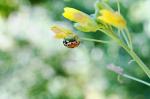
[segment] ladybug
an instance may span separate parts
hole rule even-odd
[[[79,36],[69,36],[65,38],[64,38],[63,42],[64,46],[68,47],[69,48],[74,48],[79,46],[80,42],[79,38],[77,37]]]

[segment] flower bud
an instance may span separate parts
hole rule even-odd
[[[56,25],[55,25],[51,27],[51,29],[55,34],[55,38],[62,39],[68,36],[68,35],[72,35],[73,34],[72,31],[69,30]]]
[[[115,27],[120,28],[122,29],[126,27],[126,22],[122,16],[117,12],[110,11],[105,9],[102,9],[100,12],[101,14],[102,15],[97,18],[102,21]]]
[[[82,24],[83,24],[90,20],[90,17],[86,14],[76,9],[68,7],[67,7],[63,9],[65,10],[64,11],[63,16],[68,19],[75,22]]]
[[[63,16],[68,19],[77,23],[79,24],[75,25],[75,27],[79,30],[83,31],[84,32],[95,32],[98,28],[98,26],[96,22],[88,15],[87,14],[80,11],[76,9],[67,7],[63,9],[65,10],[64,11]]]

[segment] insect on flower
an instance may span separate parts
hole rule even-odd
[[[74,48],[79,46],[80,42],[79,38],[77,38],[79,37],[75,35],[73,36],[69,36],[65,38],[64,38],[63,42],[64,46],[68,47],[69,48]]]
[[[63,39],[63,42],[64,46],[68,47],[69,48],[74,48],[79,46],[80,42],[79,37],[70,30],[64,28],[59,26],[57,26],[55,25],[51,27],[51,29],[55,34],[55,38],[59,39]]]

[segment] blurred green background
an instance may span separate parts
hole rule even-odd
[[[61,15],[65,6],[73,7],[89,14],[94,13],[94,2],[97,0],[0,0],[0,99],[150,99],[150,87],[131,80],[127,79],[121,77],[120,80],[117,79],[118,75],[110,71],[106,67],[107,65],[112,63],[122,67],[126,73],[134,76],[144,80],[150,82],[148,78],[138,66],[135,62],[128,63],[132,58],[122,49],[117,45],[115,43],[106,45],[92,42],[82,41],[79,47],[74,49],[69,49],[64,47],[61,40],[56,40],[53,36],[53,34],[49,27],[53,24],[59,24],[73,29],[72,23],[67,20]],[[146,65],[150,66],[150,11],[149,13],[150,5],[150,0],[121,0],[121,12],[124,16],[127,21],[132,37],[135,51],[139,55]],[[104,34],[100,33],[82,33],[75,30],[78,35],[83,36],[99,39],[108,39]],[[115,0],[110,0],[110,5],[117,10]]]

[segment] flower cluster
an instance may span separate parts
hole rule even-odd
[[[98,15],[94,16],[91,16],[79,10],[73,8],[67,7],[64,8],[64,11],[62,15],[67,19],[71,21],[75,22],[74,25],[75,28],[80,31],[85,32],[96,32],[98,30],[108,31],[111,29],[109,28],[106,29],[107,26],[112,26],[119,29],[124,29],[126,26],[126,22],[123,17],[119,12],[115,11],[109,9],[104,6],[101,6],[101,9],[97,8],[96,9],[97,13],[94,13]],[[75,34],[73,32],[67,29],[61,28],[63,27],[58,26],[54,25],[56,26],[52,26],[51,29],[55,34],[55,37],[60,39],[64,39],[72,37],[74,40],[74,36]],[[101,2],[97,2],[97,4],[101,4]],[[112,37],[110,32],[110,34],[107,35],[110,35]],[[77,35],[76,36],[77,38]]]
[[[84,32],[94,32],[99,31],[104,33],[117,43],[123,48],[124,48],[143,70],[147,75],[150,79],[150,72],[149,68],[145,65],[135,53],[133,50],[131,37],[127,27],[126,24],[126,22],[122,15],[121,16],[120,11],[119,0],[118,3],[118,11],[114,11],[110,6],[100,0],[98,0],[95,5],[95,14],[94,14],[91,16],[83,12],[73,8],[67,7],[64,8],[64,11],[63,16],[67,19],[74,22],[74,27],[78,30]],[[77,35],[72,32],[71,30],[63,28],[59,26],[52,26],[51,29],[55,34],[55,37],[61,39],[63,39],[63,45],[69,48],[73,48],[77,47],[80,43],[80,41]],[[109,69],[110,69],[127,78],[138,81],[143,83],[143,81],[139,80],[127,75],[125,75],[122,73],[122,69],[112,66],[111,65]],[[95,41],[95,42],[108,43],[108,41],[99,40],[88,38],[82,38],[82,40]],[[116,29],[118,29],[118,31],[116,34]],[[144,83],[150,86],[150,84]]]

